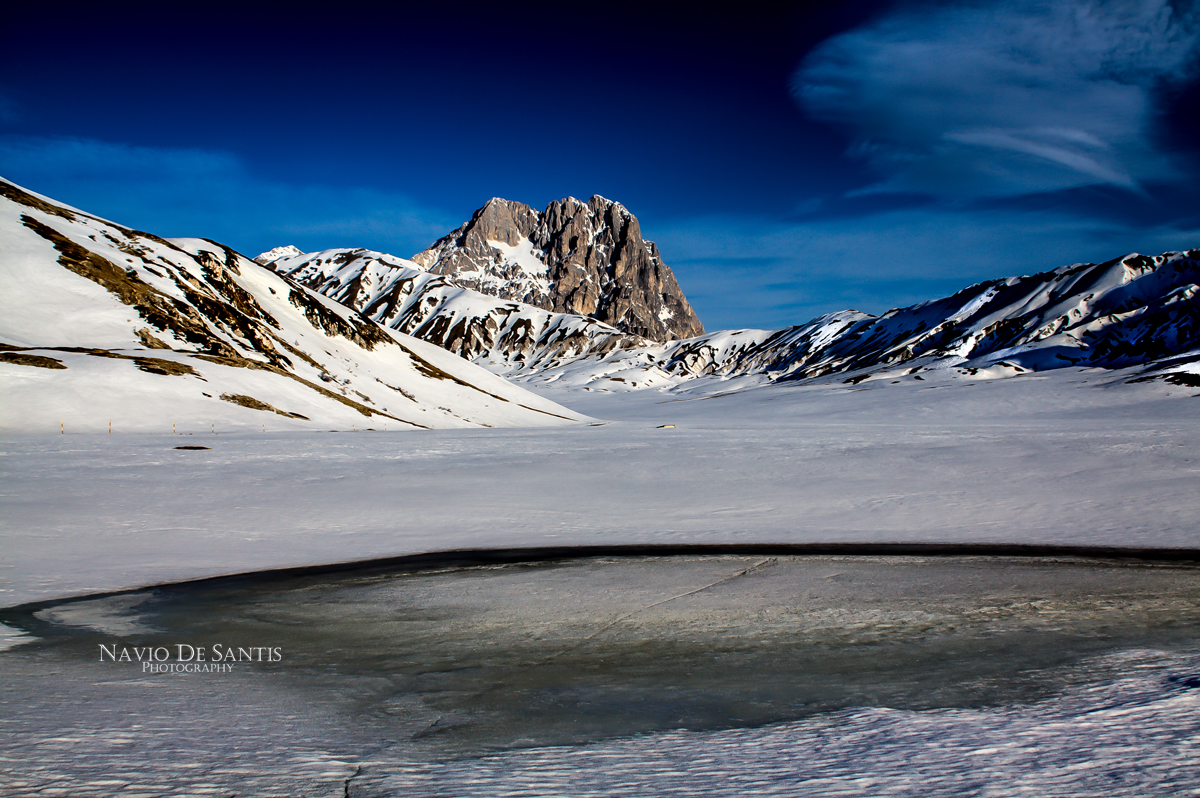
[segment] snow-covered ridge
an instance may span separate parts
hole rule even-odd
[[[1150,257],[1134,254],[1099,264],[1078,264],[1035,275],[997,279],[973,285],[949,297],[889,311],[878,318],[850,311],[820,317],[805,325],[778,330],[756,344],[733,350],[717,347],[708,336],[678,343],[662,354],[666,371],[681,374],[763,374],[774,380],[797,380],[871,369],[888,372],[940,368],[985,369],[1001,364],[1015,372],[1077,365],[1112,367],[1147,364],[1182,355],[1195,359],[1200,348],[1200,249]]]
[[[663,344],[628,335],[580,314],[554,313],[516,301],[504,301],[461,286],[456,275],[433,275],[414,262],[367,250],[334,250],[275,261],[273,268],[397,330],[427,340],[517,380],[620,389],[673,386],[704,376],[770,381],[833,378],[855,372],[854,379],[913,373],[932,368],[958,368],[992,377],[1073,365],[1121,366],[1154,363],[1173,358],[1198,359],[1200,346],[1200,251],[1173,252],[1151,257],[1133,254],[1100,264],[1075,264],[1044,273],[985,281],[948,297],[890,311],[878,317],[855,311],[841,311],[781,330],[720,331]],[[492,242],[497,250],[522,246]]]
[[[635,351],[652,346],[649,342],[582,315],[552,312],[513,300],[506,300],[458,285],[458,279],[431,273],[414,262],[366,249],[337,249],[279,259],[270,264],[278,273],[356,310],[380,324],[437,345],[460,356],[489,363],[494,370],[533,369],[556,365],[591,355],[598,356],[618,348]]]
[[[165,240],[68,208],[0,180],[0,372],[5,400],[0,407],[0,427],[14,431],[104,431],[110,422],[119,431],[252,428],[414,428],[561,424],[583,418],[430,344],[383,328],[355,311],[299,285],[217,243],[199,239]]]

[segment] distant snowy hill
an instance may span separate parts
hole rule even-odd
[[[889,311],[878,318],[850,311],[823,316],[804,325],[771,332],[720,333],[681,342],[663,351],[659,361],[663,369],[677,375],[724,374],[764,374],[775,380],[795,380],[872,369],[889,371],[941,367],[972,369],[1042,370],[1066,366],[1123,366],[1147,364],[1186,354],[1188,360],[1200,357],[1200,249],[1151,257],[1134,254],[1099,264],[1078,264],[1035,275],[997,279],[973,285],[949,297]]]
[[[890,311],[878,317],[853,311],[828,314],[802,325],[776,330],[746,330],[717,332],[634,353],[613,352],[590,363],[562,364],[546,374],[512,373],[513,378],[562,380],[576,384],[613,389],[670,385],[707,375],[756,383],[820,379],[851,382],[905,376],[920,378],[920,371],[954,369],[974,378],[998,377],[1069,366],[1146,366],[1146,372],[1183,370],[1191,376],[1170,378],[1196,384],[1200,370],[1200,249],[1150,257],[1134,254],[1100,264],[1078,264],[1035,275],[997,279],[973,285],[949,297]]]
[[[0,180],[0,428],[10,431],[103,431],[111,420],[114,430],[220,431],[236,428],[411,428],[555,425],[580,421],[584,418],[432,345],[382,327],[354,311],[311,291],[221,245],[201,239],[167,240],[102,220]]]

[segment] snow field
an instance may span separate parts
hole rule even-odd
[[[0,605],[235,572],[462,548],[634,543],[889,542],[1038,543],[1200,548],[1200,404],[1189,389],[1159,383],[1125,384],[1119,372],[1068,370],[969,383],[961,374],[893,384],[765,386],[723,396],[713,381],[705,393],[536,391],[603,422],[601,426],[522,429],[232,433],[191,437],[153,434],[6,435],[0,438],[0,503],[4,507]],[[193,443],[212,447],[206,451],[177,451],[174,446]]]

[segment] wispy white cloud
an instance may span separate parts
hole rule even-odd
[[[410,256],[462,222],[441,212],[423,207],[405,195],[368,188],[288,183],[255,177],[237,156],[222,151],[136,146],[88,139],[0,136],[0,174],[31,189],[118,222],[166,236],[197,236],[218,240],[252,255],[274,246],[291,243],[308,250],[337,246],[363,246],[384,249],[400,256]]]
[[[1014,195],[1094,184],[1109,184],[1135,190],[1145,181],[1172,179],[1175,167],[1156,142],[1155,92],[1164,84],[1191,78],[1200,58],[1200,17],[1194,3],[1165,0],[1078,0],[1069,3],[1038,0],[977,0],[909,6],[881,20],[826,41],[804,62],[794,77],[794,95],[812,117],[842,126],[856,138],[851,152],[869,161],[883,178],[867,191],[920,191],[942,196]]]

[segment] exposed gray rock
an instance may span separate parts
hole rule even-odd
[[[602,321],[624,332],[660,342],[702,335],[704,329],[654,244],[643,239],[637,219],[619,203],[594,195],[586,204],[572,197],[551,203],[542,214],[525,204],[495,198],[479,209],[467,223],[411,259],[424,269],[449,277],[457,285],[500,298],[519,301],[554,312],[576,314]]]

